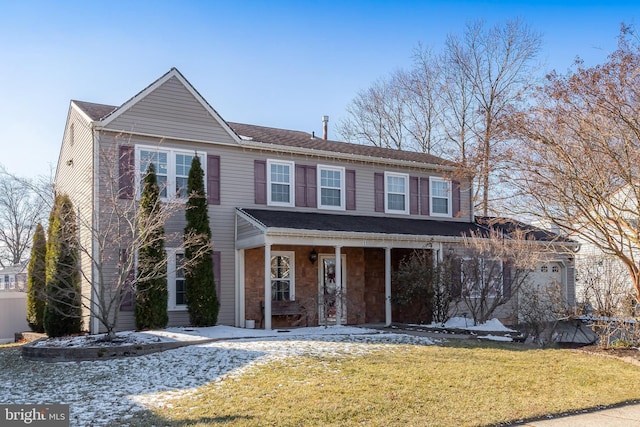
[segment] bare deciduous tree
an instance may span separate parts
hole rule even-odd
[[[560,284],[548,284],[540,286],[523,286],[520,291],[519,298],[518,311],[516,314],[519,324],[523,325],[525,340],[530,340],[543,348],[552,344],[554,339],[554,335],[561,320],[569,319],[570,307],[564,295]]]
[[[541,37],[517,19],[489,28],[480,21],[468,24],[462,37],[450,34],[441,53],[436,55],[421,46],[416,50],[413,67],[408,71],[396,71],[389,78],[379,80],[368,89],[359,93],[347,109],[347,117],[338,128],[338,132],[348,141],[398,149],[421,151],[459,162],[461,169],[460,176],[476,176],[476,192],[474,196],[476,207],[485,216],[489,213],[491,202],[499,198],[496,189],[510,148],[504,128],[504,120],[508,112],[525,101],[532,88],[535,76],[534,61],[540,49]]]
[[[407,97],[403,82],[405,78],[402,72],[396,72],[387,80],[382,79],[376,82],[368,89],[360,91],[347,109],[350,118],[338,124],[338,131],[347,141],[387,148],[404,149],[409,147],[409,133],[406,128],[407,113],[406,109]]]
[[[156,215],[150,216],[142,214],[138,197],[121,197],[125,193],[133,190],[121,188],[120,183],[122,174],[135,174],[135,171],[120,171],[118,147],[100,148],[100,193],[99,210],[88,216],[80,207],[78,217],[80,240],[78,245],[83,283],[81,302],[85,314],[90,313],[102,326],[107,333],[107,339],[114,339],[122,303],[132,303],[132,295],[138,283],[154,279],[168,277],[168,257],[164,257],[164,261],[144,270],[144,275],[137,268],[136,255],[141,248],[161,238],[170,243],[172,248],[183,249],[187,245],[194,245],[207,237],[202,235],[191,234],[183,240],[182,233],[159,233],[168,222],[184,216],[184,204],[176,200],[157,201]],[[204,251],[193,255],[193,261],[205,255]],[[180,268],[189,268],[189,261],[185,261]]]
[[[480,324],[490,320],[497,308],[509,302],[513,296],[517,295],[520,289],[529,284],[529,275],[542,260],[545,252],[549,253],[549,249],[544,243],[534,240],[529,234],[522,230],[516,228],[507,234],[490,224],[490,232],[473,233],[464,240],[464,255],[461,259],[460,268],[460,297],[464,306],[469,310],[475,324]]]
[[[28,257],[34,231],[38,222],[46,222],[46,214],[52,205],[52,193],[50,184],[45,190],[39,181],[21,178],[7,172],[4,168],[0,166],[0,266],[5,267],[21,263]]]
[[[453,67],[468,84],[474,100],[474,107],[479,117],[479,126],[471,128],[475,136],[476,163],[475,167],[478,183],[477,206],[485,217],[489,212],[491,180],[503,164],[506,151],[505,117],[509,110],[523,102],[532,88],[534,75],[533,61],[539,52],[542,38],[518,20],[513,20],[487,29],[482,21],[468,24],[462,38],[450,35],[446,43],[447,64]]]
[[[513,115],[510,125],[512,136],[520,139],[523,144],[518,161],[518,167],[522,172],[517,182],[522,191],[531,197],[527,212],[588,243],[604,254],[615,257],[625,265],[637,296],[640,300],[640,188],[638,184],[640,173],[640,50],[628,37],[629,29],[624,26],[619,39],[619,47],[604,64],[586,68],[578,63],[577,68],[566,75],[550,74],[547,83],[537,92],[536,105],[523,113]]]
[[[634,300],[634,293],[626,267],[616,258],[609,256],[588,255],[579,257],[576,263],[577,275],[577,284],[582,292],[579,296],[587,314],[592,314],[596,316],[617,317],[633,316]]]

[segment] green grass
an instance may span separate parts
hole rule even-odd
[[[481,426],[508,422],[640,399],[640,368],[620,361],[567,350],[540,350],[505,344],[460,342],[446,346],[425,346],[391,345],[385,350],[358,357],[300,357],[253,368],[239,378],[200,387],[194,395],[176,400],[166,407],[141,413],[132,420],[134,425],[159,425],[304,426],[311,425],[334,426],[368,425],[391,426]]]

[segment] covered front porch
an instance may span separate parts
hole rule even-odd
[[[474,224],[454,222],[355,216],[268,210],[238,209],[236,217],[236,273],[237,295],[236,325],[244,328],[246,320],[254,320],[256,325],[269,329],[281,326],[302,326],[383,323],[389,325],[394,321],[404,321],[402,311],[392,305],[392,272],[402,258],[415,249],[430,250],[434,257],[441,256],[444,246],[458,243]]]

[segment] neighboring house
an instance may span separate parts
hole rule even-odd
[[[0,270],[0,292],[26,292],[27,286],[27,271],[28,261],[1,269]]]
[[[403,257],[415,249],[431,250],[434,257],[461,244],[464,234],[487,229],[474,221],[470,180],[452,179],[457,165],[432,155],[331,141],[314,134],[225,121],[175,67],[119,107],[76,101],[71,101],[56,173],[55,190],[70,196],[82,220],[98,221],[100,202],[106,195],[100,174],[104,167],[100,153],[111,152],[120,158],[118,184],[124,197],[134,198],[147,164],[153,161],[166,198],[183,197],[192,156],[202,156],[214,247],[214,271],[220,304],[219,323],[244,327],[252,320],[266,328],[290,324],[298,317],[284,314],[301,313],[304,320],[296,319],[297,324],[387,323],[402,320],[402,310],[392,306],[391,272]],[[187,326],[190,319],[181,298],[182,278],[168,274],[170,326]],[[573,293],[573,267],[560,260],[557,265],[570,297]],[[134,329],[133,312],[123,306],[118,329]],[[172,266],[183,256],[167,242],[165,246]],[[184,229],[185,221],[178,217],[166,227],[174,231]],[[84,259],[82,263],[88,281],[96,274]],[[87,326],[93,332],[99,332],[99,323],[92,318]],[[84,246],[96,244],[80,230]],[[84,293],[90,289],[85,281]]]

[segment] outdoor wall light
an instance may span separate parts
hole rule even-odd
[[[314,247],[309,255],[308,260],[314,265],[318,258],[318,254]]]

